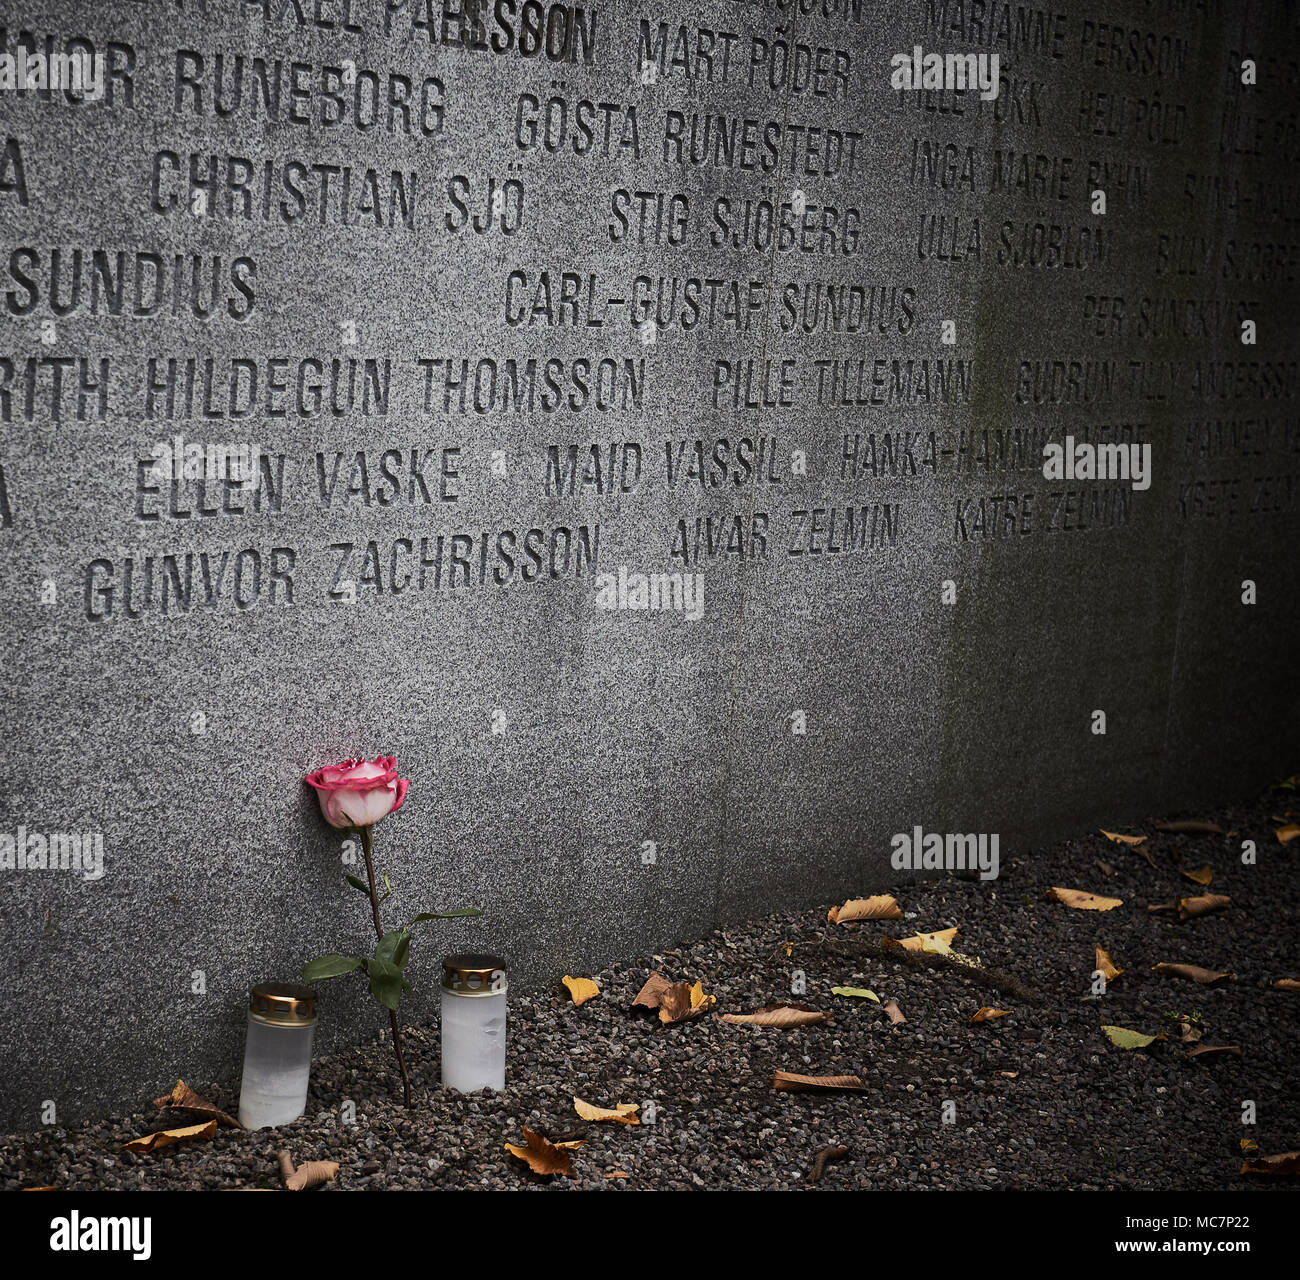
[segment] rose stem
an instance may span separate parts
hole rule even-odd
[[[377,938],[381,940],[383,936],[372,854],[372,830],[368,825],[358,828],[366,866],[373,922]],[[396,1057],[403,1083],[404,1107],[412,1106],[410,1081],[404,1060],[402,1038],[396,1011],[390,1010],[390,1020]]]

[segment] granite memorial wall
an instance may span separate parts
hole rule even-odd
[[[5,0],[0,18],[0,546],[5,672],[0,838],[5,1128],[27,1128],[153,1097],[177,1077],[234,1079],[248,987],[366,935],[343,875],[357,851],[322,824],[304,774],[350,754],[395,753],[411,795],[376,836],[397,913],[479,904],[486,917],[438,927],[412,964],[409,1020],[433,1017],[439,950],[501,950],[517,986],[548,982],[736,920],[897,883],[890,838],[911,831],[999,833],[1003,864],[1061,833],[1242,795],[1296,765],[1300,428],[1296,292],[1300,279],[1300,22],[1295,5],[1207,0],[637,0]],[[346,1045],[380,1025],[361,982],[325,990],[319,1047]]]

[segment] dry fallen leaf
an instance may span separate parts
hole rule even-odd
[[[919,933],[911,937],[899,940],[888,938],[881,939],[882,945],[897,946],[909,951],[945,954],[949,952],[951,943],[958,936],[959,928],[953,927],[948,929],[927,933]]]
[[[288,1151],[280,1151],[278,1157],[281,1174],[287,1190],[292,1191],[310,1190],[334,1179],[339,1168],[338,1163],[329,1161],[309,1161],[295,1168]]]
[[[634,1001],[634,1007],[639,1005],[657,1010],[661,1023],[668,1024],[685,1020],[699,1015],[716,1002],[716,997],[704,993],[702,983],[671,982],[656,971],[652,973]]]
[[[1279,979],[1270,985],[1275,989],[1290,991],[1300,991],[1300,979]]]
[[[1099,829],[1104,836],[1110,841],[1131,847],[1133,851],[1139,854],[1154,868],[1156,867],[1155,861],[1147,844],[1148,836],[1132,836]]]
[[[1262,1174],[1292,1176],[1300,1175],[1300,1152],[1289,1152],[1244,1162],[1240,1171],[1244,1174]]]
[[[1194,1043],[1200,1040],[1202,1036],[1202,1032],[1194,1027],[1187,1021],[1180,1022],[1181,1041],[1185,1043]]]
[[[622,1170],[614,1170],[603,1175],[605,1180],[626,1179],[630,1179],[632,1175]]]
[[[191,1126],[158,1131],[123,1144],[122,1149],[142,1153],[151,1152],[188,1140],[210,1140],[216,1132],[217,1121],[213,1119],[203,1123]]]
[[[1151,1036],[1120,1027],[1103,1024],[1101,1028],[1113,1044],[1122,1049],[1144,1048],[1158,1040],[1164,1040],[1168,1037],[1162,1034]]]
[[[816,1153],[813,1164],[807,1177],[807,1182],[814,1183],[819,1181],[828,1162],[841,1159],[850,1154],[850,1148],[843,1146],[831,1146],[822,1149]]]
[[[863,998],[880,1004],[879,997],[869,989],[852,987],[837,986],[831,988],[831,993],[836,996]]]
[[[969,1020],[971,1024],[980,1023],[1007,1016],[1011,1011],[991,1008],[986,1006],[981,1006]]]
[[[656,1010],[659,1008],[664,994],[672,988],[673,984],[657,971],[652,971],[633,1003],[633,1007],[641,1006]]]
[[[1203,985],[1216,985],[1236,978],[1236,974],[1213,971],[1194,965],[1159,963],[1153,966],[1153,971],[1166,976],[1182,978]]]
[[[1095,950],[1095,969],[1102,973],[1107,985],[1123,974],[1124,970],[1117,967],[1108,952],[1098,946]]]
[[[1279,828],[1275,832],[1276,837],[1280,844],[1287,845],[1300,834],[1300,824],[1291,823]]]
[[[1241,1057],[1241,1048],[1237,1046],[1206,1045],[1202,1044],[1188,1051],[1188,1057],[1195,1057],[1203,1054],[1218,1053],[1229,1053]]]
[[[661,1023],[668,1024],[679,1022],[699,1015],[716,1002],[716,997],[704,993],[701,981],[692,985],[685,982],[681,982],[672,985],[671,989],[664,994],[658,1012]]]
[[[994,1073],[996,1077],[1011,1079],[1018,1078],[1019,1072],[1013,1071],[999,1070]]]
[[[832,1015],[828,1012],[815,1011],[803,1005],[783,1004],[766,1006],[752,1014],[725,1014],[720,1016],[719,1020],[728,1023],[753,1025],[769,1027],[785,1028],[809,1025],[829,1020]]]
[[[1123,900],[1096,895],[1085,891],[1055,887],[1050,887],[1044,895],[1049,899],[1060,902],[1069,907],[1082,910],[1107,911],[1123,905]]]
[[[600,994],[600,989],[594,981],[588,978],[565,975],[562,979],[563,984],[568,990],[575,1007],[580,1007],[589,1000]]]
[[[883,1004],[882,1009],[893,1025],[897,1026],[905,1023],[906,1020],[895,1000],[891,999]]]
[[[1184,869],[1179,872],[1186,878],[1203,887],[1208,886],[1213,880],[1213,869],[1208,864],[1191,870]]]
[[[1242,1138],[1240,1141],[1240,1148],[1243,1153],[1251,1154],[1258,1151],[1258,1145],[1255,1139],[1249,1138]]]
[[[1109,864],[1098,860],[1094,865],[1108,878],[1113,878],[1118,874],[1114,868]]]
[[[1154,824],[1156,829],[1167,832],[1194,834],[1224,834],[1224,829],[1216,823],[1198,820],[1178,820],[1169,822],[1158,822]]]
[[[244,1127],[239,1121],[213,1105],[192,1090],[183,1081],[178,1079],[170,1094],[154,1099],[154,1106],[159,1109],[176,1109],[202,1116],[206,1119],[215,1119],[220,1127],[240,1129]]]
[[[575,1176],[570,1152],[583,1145],[583,1140],[553,1143],[543,1135],[532,1130],[525,1126],[521,1126],[526,1146],[521,1147],[508,1143],[503,1144],[506,1150],[529,1165],[533,1172],[547,1176],[555,1175],[570,1177]]]
[[[846,923],[859,920],[878,919],[902,919],[903,913],[895,898],[891,895],[877,895],[868,898],[850,899],[840,907],[832,907],[828,913],[827,920],[832,923]]]
[[[866,1087],[863,1081],[857,1076],[815,1076],[796,1074],[777,1070],[773,1076],[773,1088],[778,1091],[846,1090],[853,1091],[863,1091]]]
[[[573,1100],[575,1110],[582,1119],[597,1122],[607,1121],[637,1126],[641,1123],[638,1115],[639,1105],[634,1103],[617,1103],[613,1109],[598,1107],[584,1101],[575,1096]]]
[[[1175,905],[1180,922],[1227,907],[1230,903],[1230,898],[1225,895],[1208,894],[1189,898],[1181,898],[1177,900]]]

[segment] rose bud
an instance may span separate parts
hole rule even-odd
[[[324,818],[332,827],[343,829],[370,827],[403,806],[410,780],[397,778],[395,757],[380,757],[372,761],[353,758],[336,765],[327,766],[307,776],[306,780],[316,791]]]

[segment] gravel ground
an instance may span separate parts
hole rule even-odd
[[[1154,864],[1094,833],[1008,864],[990,885],[949,876],[895,889],[906,919],[833,926],[822,909],[768,917],[595,975],[603,994],[577,1009],[563,989],[511,997],[509,1084],[505,1095],[456,1095],[438,1087],[438,1027],[410,1027],[406,1036],[418,1106],[403,1110],[388,1043],[374,1042],[317,1063],[306,1116],[275,1132],[218,1131],[216,1139],[141,1156],[120,1151],[122,1142],[187,1118],[152,1112],[0,1140],[0,1187],[208,1189],[279,1187],[276,1151],[341,1165],[332,1189],[479,1188],[588,1189],[805,1188],[817,1151],[847,1146],[812,1189],[1291,1189],[1300,1181],[1240,1174],[1242,1137],[1254,1137],[1263,1156],[1300,1149],[1300,1103],[1295,1085],[1300,994],[1270,988],[1277,978],[1300,978],[1300,942],[1295,929],[1300,845],[1280,846],[1270,816],[1300,809],[1300,793],[1273,789],[1255,804],[1206,814],[1234,835],[1165,834],[1143,825]],[[669,1027],[631,1003],[652,968],[672,979],[700,980],[718,1003],[702,1017]],[[521,1124],[557,1139],[586,1138],[573,1159],[575,1178],[540,1178],[503,1150],[503,1142],[522,1143]],[[879,940],[956,926],[956,950],[981,958],[985,974],[880,953]],[[715,1016],[784,1000],[834,1012],[830,1023],[783,1030],[721,1023]],[[1146,907],[1205,892],[1179,873],[1209,863],[1213,891],[1231,896],[1229,909],[1184,922]],[[772,1071],[860,1075],[863,1093],[777,1093]],[[580,1121],[571,1104],[575,1095],[598,1106],[654,1101],[657,1121],[637,1127]],[[1074,910],[1043,897],[1055,885],[1123,898],[1124,906],[1106,913]],[[1215,988],[1154,974],[1157,962],[1188,963],[1239,975]],[[1242,1054],[1188,1057],[1174,1014],[1194,1016],[1204,1044],[1239,1045]],[[1126,971],[1101,1000],[1088,994],[1098,944]],[[1104,1023],[1170,1036],[1146,1049],[1120,1051],[1098,1029]],[[865,987],[899,1004],[907,1022],[893,1027],[877,1003],[830,994],[834,985]],[[186,1079],[197,1091],[232,1112],[238,1100],[218,1085]],[[1012,1011],[1008,1017],[972,1026],[968,1019],[982,1004]],[[1240,841],[1257,842],[1258,865],[1240,864]],[[356,1124],[338,1122],[345,1098],[356,1103]],[[1246,1099],[1255,1101],[1258,1123],[1241,1124]],[[791,995],[794,970],[806,974],[806,993]]]

